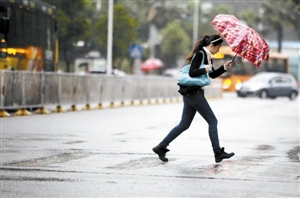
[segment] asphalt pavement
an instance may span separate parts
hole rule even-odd
[[[209,102],[218,120],[219,137],[221,145],[227,152],[235,152],[235,156],[220,163],[215,163],[208,135],[208,127],[204,120],[197,114],[190,128],[169,145],[170,152],[166,154],[169,159],[168,163],[161,162],[152,150],[162,139],[180,120],[182,108],[182,102],[87,111],[56,113],[45,115],[19,116],[7,118],[1,118],[1,165],[0,169],[1,197],[146,197],[300,197],[300,184],[299,105],[299,99],[291,101],[287,98],[262,100],[258,98],[237,98],[235,94],[225,92],[222,99],[211,99]]]

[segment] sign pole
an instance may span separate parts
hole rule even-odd
[[[134,44],[130,46],[130,57],[134,59],[133,69],[133,73],[136,75],[141,75],[142,73],[140,68],[141,64],[142,52],[142,47],[140,45],[136,45]]]

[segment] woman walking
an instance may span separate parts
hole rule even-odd
[[[215,161],[218,163],[225,159],[232,157],[235,153],[226,153],[224,149],[225,148],[221,148],[219,142],[217,124],[218,122],[204,95],[204,91],[202,87],[198,86],[185,86],[178,84],[180,87],[179,91],[183,96],[184,105],[181,119],[180,123],[171,130],[168,134],[157,146],[152,149],[158,155],[160,160],[167,162],[168,160],[165,156],[168,151],[167,146],[184,131],[189,128],[194,117],[197,112],[205,119],[209,126],[208,130],[210,139],[215,157]],[[221,46],[223,41],[219,34],[214,34],[209,36],[205,35],[201,40],[196,43],[190,55],[185,59],[191,64],[189,74],[192,77],[197,77],[201,75],[205,75],[208,71],[211,78],[215,78],[219,76],[228,70],[232,65],[232,61],[229,61],[217,69],[215,70],[212,65],[211,55],[216,54]],[[199,68],[199,67],[203,59],[204,61],[205,68]],[[195,53],[196,54],[192,61],[191,60]]]

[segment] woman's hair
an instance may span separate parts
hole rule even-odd
[[[191,53],[186,58],[186,59],[189,63],[195,53],[202,49],[204,47],[210,45],[208,44],[213,44],[214,46],[221,45],[223,41],[223,40],[219,34],[213,34],[209,36],[208,35],[204,35],[202,39],[198,41],[197,42],[194,47]]]

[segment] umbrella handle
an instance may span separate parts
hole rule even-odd
[[[236,58],[237,54],[236,54],[231,61],[232,64],[235,58]]]

